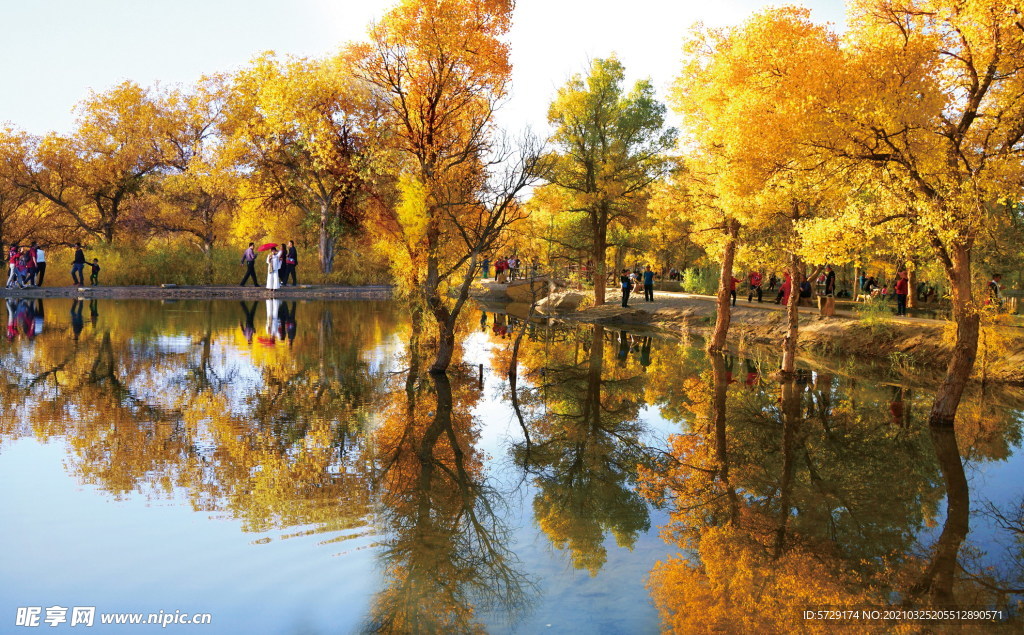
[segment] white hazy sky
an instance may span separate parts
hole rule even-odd
[[[102,91],[128,79],[143,85],[189,83],[204,74],[237,69],[262,51],[315,57],[333,53],[345,42],[362,38],[370,21],[378,19],[398,0],[0,0],[0,23],[5,26],[0,45],[0,120],[32,133],[67,132],[74,123],[73,106],[92,90]],[[513,130],[529,125],[540,131],[546,126],[546,108],[556,88],[585,67],[588,59],[616,53],[625,64],[630,80],[650,76],[663,98],[677,70],[682,37],[696,20],[713,25],[735,24],[762,7],[784,3],[759,0],[518,0],[510,39],[514,68],[512,96],[499,118]],[[816,21],[843,25],[843,0],[804,0]]]

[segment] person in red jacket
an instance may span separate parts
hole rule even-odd
[[[756,293],[758,302],[762,303],[762,274],[756,271],[754,271],[749,273],[748,278],[749,287],[750,287],[748,298],[748,302],[752,302],[754,294]]]
[[[732,306],[736,306],[737,296],[737,284],[743,281],[731,275],[731,285],[730,290],[731,302]]]
[[[792,283],[790,274],[787,272],[784,277],[784,281],[780,288],[781,304],[784,306],[788,306],[792,288]]]
[[[895,284],[895,293],[897,301],[897,316],[906,316],[907,298],[909,286],[908,281],[908,274],[905,270],[899,272],[897,280]]]

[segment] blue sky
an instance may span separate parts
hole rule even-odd
[[[265,50],[308,57],[331,54],[345,42],[362,38],[368,24],[396,3],[389,0],[0,0],[0,22],[5,25],[0,51],[3,81],[0,93],[0,121],[39,135],[51,130],[66,132],[74,125],[73,106],[93,90],[102,91],[128,78],[143,85],[189,83],[203,74],[234,70]],[[778,3],[746,0],[518,0],[511,39],[514,67],[513,94],[500,119],[509,128],[544,128],[547,105],[556,90],[571,74],[581,71],[589,58],[618,54],[632,77],[650,77],[663,95],[678,66],[681,39],[695,20],[717,25],[738,23],[756,9]],[[815,20],[842,23],[844,7],[840,0],[821,0],[801,3],[811,7]]]

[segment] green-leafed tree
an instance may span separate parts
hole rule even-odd
[[[555,129],[553,141],[557,148],[549,181],[569,194],[565,213],[585,217],[595,268],[595,303],[602,304],[605,300],[606,251],[609,244],[609,229],[616,225],[628,224],[637,212],[643,209],[649,186],[663,174],[668,165],[665,154],[675,143],[675,129],[665,127],[665,107],[655,98],[653,86],[649,80],[638,81],[629,93],[624,91],[625,69],[615,56],[604,59],[594,59],[585,75],[576,75],[558,91],[549,109],[548,119]]]

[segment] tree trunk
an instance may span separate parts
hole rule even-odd
[[[730,302],[732,285],[733,267],[739,224],[736,220],[727,220],[725,231],[727,240],[724,248],[717,297],[717,314],[714,332],[707,346],[708,352],[713,353],[721,352],[724,348],[731,320]]]
[[[908,289],[907,304],[908,308],[917,308],[918,304],[916,270],[912,268],[914,263],[911,263],[911,268],[908,268]]]
[[[322,273],[328,274],[333,272],[333,262],[335,254],[335,249],[334,238],[330,232],[330,212],[327,202],[322,202],[320,208],[319,231],[318,251],[321,269]]]
[[[800,264],[798,256],[794,253],[790,255],[790,282],[789,305],[787,306],[788,328],[783,344],[782,374],[787,377],[792,377],[795,372],[795,361],[797,353],[799,322],[798,304],[800,291]]]
[[[977,354],[980,325],[980,317],[973,303],[973,295],[971,285],[971,271],[970,254],[966,247],[956,245],[950,251],[950,261],[947,267],[947,276],[950,281],[953,318],[956,324],[956,338],[952,354],[943,380],[939,387],[929,417],[929,425],[941,427],[952,427],[965,388],[973,369]]]
[[[605,303],[606,293],[606,268],[605,257],[607,246],[607,237],[606,233],[607,229],[598,227],[596,232],[592,257],[594,261],[594,269],[593,276],[595,305],[601,305]]]

